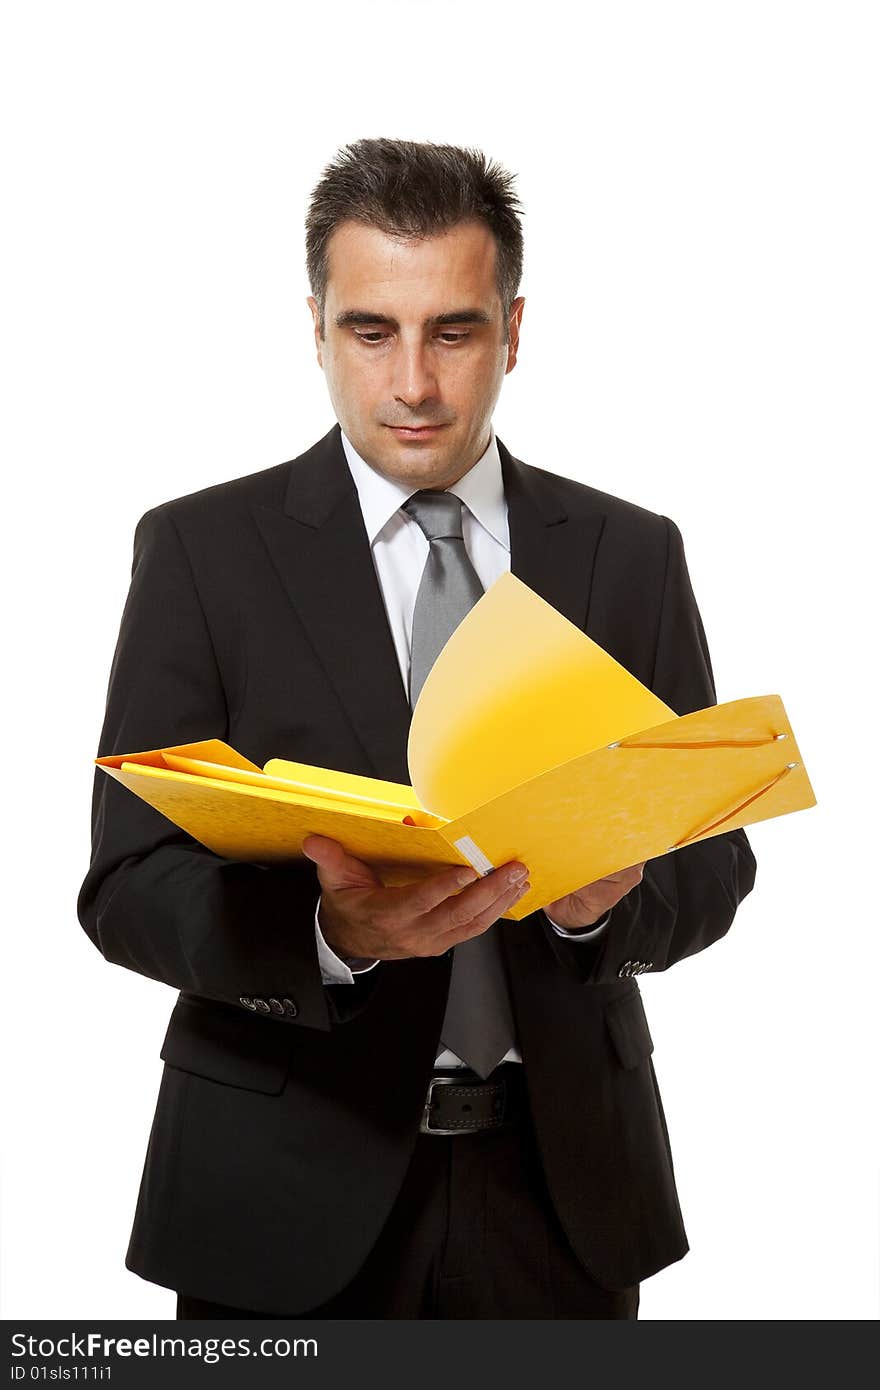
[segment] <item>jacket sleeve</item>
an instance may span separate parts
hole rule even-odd
[[[587,983],[601,983],[647,971],[660,971],[720,940],[731,926],[738,906],[755,884],[756,862],[744,830],[738,828],[647,862],[641,882],[613,907],[607,926],[595,942],[567,943],[551,930],[544,913],[539,914],[552,950],[565,968]],[[651,689],[680,716],[718,703],[706,636],[690,582],[682,539],[676,524],[664,517],[667,529],[667,559]]]
[[[208,850],[96,767],[93,797],[91,861],[76,904],[82,927],[107,960],[179,989],[253,1011],[255,998],[273,1002],[265,1020],[328,1030],[345,1016],[321,981],[313,922],[320,887],[314,863],[306,860],[270,867],[227,860]],[[136,528],[131,582],[112,664],[99,755],[132,752],[215,737],[227,739],[228,713],[222,679],[192,571],[172,515],[164,506],[145,513]]]

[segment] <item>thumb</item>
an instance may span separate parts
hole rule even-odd
[[[381,882],[370,866],[349,854],[339,842],[321,835],[312,834],[306,836],[302,843],[303,853],[316,864],[322,889],[331,890],[344,888],[381,886]]]

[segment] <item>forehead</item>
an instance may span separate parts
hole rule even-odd
[[[328,271],[327,298],[334,312],[354,307],[379,311],[434,308],[439,311],[451,301],[490,309],[497,292],[495,281],[495,239],[484,222],[465,222],[442,234],[421,239],[406,239],[389,236],[380,230],[348,220],[335,229],[328,244]]]

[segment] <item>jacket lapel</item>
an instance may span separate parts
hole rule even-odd
[[[408,784],[406,749],[411,712],[403,685],[355,485],[346,461],[338,424],[319,442],[292,463],[283,511],[254,506],[254,517],[306,637],[339,697],[340,703],[363,748],[370,775]]]
[[[514,458],[499,439],[498,444],[508,510],[512,573],[581,630],[585,631],[595,557],[604,521],[604,513],[597,508],[591,509],[582,502],[572,505],[563,497],[563,487],[552,475],[527,465]]]
[[[291,464],[283,511],[255,505],[252,512],[293,609],[361,744],[373,776],[408,784],[406,749],[411,717],[355,486],[343,451],[338,424],[321,440]],[[517,461],[498,439],[508,509],[512,572],[578,627],[585,628],[593,563],[603,520],[601,511],[574,514],[550,475]]]

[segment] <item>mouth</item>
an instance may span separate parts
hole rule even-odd
[[[446,425],[436,425],[435,426],[405,427],[388,426],[397,437],[410,441],[416,441],[435,437]]]

